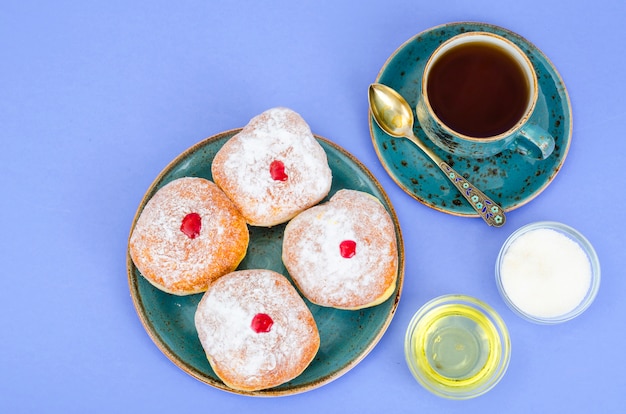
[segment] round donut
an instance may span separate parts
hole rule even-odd
[[[282,259],[288,271],[299,290],[312,302],[322,306],[353,310],[377,305],[389,298],[395,290],[398,268],[398,254],[395,228],[391,217],[378,199],[366,193],[353,190],[340,190],[332,196],[328,202],[311,208],[299,214],[287,224],[284,234]]]
[[[146,204],[138,219],[130,236],[129,247],[130,256],[140,273],[152,284],[163,291],[177,295],[187,295],[205,291],[213,280],[234,270],[245,256],[249,240],[249,232],[245,220],[233,204],[219,188],[212,182],[203,178],[185,177],[170,182],[158,190]]]
[[[212,163],[212,175],[215,182],[235,204],[250,225],[268,227],[285,222],[300,212],[322,200],[329,192],[332,180],[332,173],[329,167],[326,153],[314,137],[308,125],[299,114],[287,108],[278,107],[270,109],[253,118],[241,131],[226,142],[216,155]]]
[[[230,388],[245,391],[254,391],[277,386],[299,376],[311,362],[319,349],[320,337],[315,321],[310,311],[291,283],[282,275],[270,270],[253,269],[236,271],[222,277],[214,282],[203,296],[195,312],[195,323],[199,338],[211,366],[219,378]]]

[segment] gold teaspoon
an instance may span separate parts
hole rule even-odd
[[[370,84],[368,96],[369,106],[375,121],[384,132],[391,136],[399,138],[407,138],[425,153],[441,170],[444,174],[488,225],[496,227],[502,227],[507,219],[502,208],[440,158],[415,135],[413,129],[414,118],[411,108],[404,98],[392,88],[378,83]]]

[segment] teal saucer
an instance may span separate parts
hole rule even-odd
[[[389,212],[395,227],[398,245],[398,275],[395,293],[388,300],[377,306],[357,311],[341,310],[314,305],[305,299],[317,323],[321,341],[319,350],[314,360],[301,375],[289,382],[271,389],[253,392],[235,391],[225,385],[216,375],[209,364],[197,335],[194,322],[195,311],[202,294],[186,296],[176,296],[160,291],[148,282],[138,271],[127,252],[127,271],[131,296],[136,310],[145,329],[155,344],[173,363],[192,376],[214,387],[239,394],[263,396],[275,396],[300,393],[319,387],[337,378],[358,364],[376,345],[388,327],[395,313],[400,297],[404,274],[404,250],[401,232],[396,214],[385,192],[373,175],[353,156],[335,144],[321,137],[315,137],[325,150],[333,176],[332,186],[327,199],[340,189],[346,188],[367,192],[378,198]],[[237,129],[224,132],[206,139],[181,154],[165,168],[150,186],[138,208],[131,229],[135,226],[138,217],[147,202],[158,189],[174,179],[186,176],[194,176],[212,179],[211,164],[216,153],[228,139],[241,130]],[[288,273],[282,262],[282,242],[285,224],[270,228],[250,227],[250,242],[246,256],[237,269],[261,268],[273,270],[289,277]]]
[[[552,181],[561,168],[569,149],[572,132],[572,117],[569,97],[561,77],[551,63],[540,50],[522,37],[503,28],[483,23],[464,22],[447,24],[429,29],[413,37],[402,45],[390,56],[377,76],[376,81],[394,88],[408,101],[414,111],[420,95],[421,79],[424,66],[430,54],[443,42],[451,37],[464,32],[481,31],[496,33],[512,41],[528,54],[538,76],[540,91],[536,109],[531,120],[551,133],[555,139],[555,150],[546,160],[537,160],[525,157],[516,152],[508,150],[494,156],[483,158],[466,158],[450,154],[440,149],[428,139],[422,130],[416,117],[414,131],[419,138],[462,175],[508,211],[524,205],[540,194]],[[399,186],[410,195],[425,205],[448,214],[471,217],[478,217],[474,210],[434,164],[409,140],[393,138],[383,132],[370,116],[369,122],[373,145],[381,162],[388,173]]]

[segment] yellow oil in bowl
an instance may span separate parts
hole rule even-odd
[[[417,312],[410,323],[405,342],[405,351],[407,362],[412,373],[423,386],[436,394],[449,398],[462,399],[475,397],[489,390],[500,380],[508,365],[510,350],[510,343],[506,327],[498,315],[490,307],[476,299],[461,295],[448,295],[429,302]]]

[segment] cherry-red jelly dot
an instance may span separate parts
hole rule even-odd
[[[274,160],[270,165],[270,174],[273,180],[280,181],[285,181],[289,178],[285,172],[285,168],[284,163],[278,160]]]
[[[190,213],[183,218],[180,230],[191,239],[193,239],[199,235],[201,228],[201,216],[197,213]]]
[[[269,332],[273,324],[273,320],[269,315],[262,313],[257,313],[253,318],[251,324],[251,328],[257,333],[264,333]]]
[[[345,258],[349,258],[353,257],[356,253],[356,242],[352,240],[345,240],[340,243],[340,252],[341,256]]]

